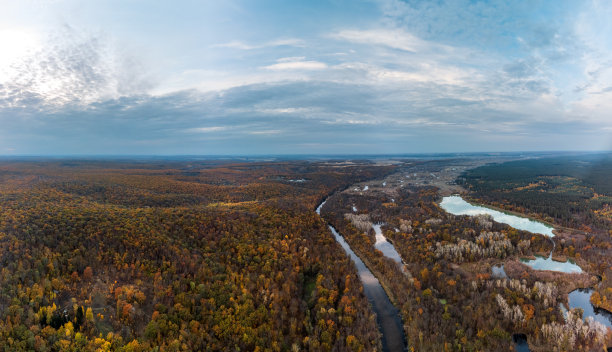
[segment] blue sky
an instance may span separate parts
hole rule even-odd
[[[0,0],[0,147],[0,155],[37,154],[284,154],[405,153],[549,150],[607,150],[612,149],[612,6],[610,1],[413,1],[399,0],[259,1],[29,0],[16,1]]]

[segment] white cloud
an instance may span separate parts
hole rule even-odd
[[[281,63],[286,62],[296,62],[305,61],[306,59],[306,57],[302,56],[294,56],[292,57],[286,57],[277,59],[277,62]]]
[[[410,34],[399,31],[394,31],[383,29],[377,29],[375,30],[346,30],[330,35],[333,38],[356,43],[367,44],[385,45],[389,47],[406,51],[415,52],[424,45],[421,40]]]
[[[465,83],[465,79],[476,74],[475,73],[455,67],[435,64],[435,61],[431,63],[422,63],[417,65],[414,71],[391,70],[378,67],[367,67],[368,74],[376,80],[384,82],[394,81],[401,82],[416,82],[427,83],[448,84],[461,85]]]
[[[251,50],[257,48],[256,46],[249,45],[244,43],[240,41],[232,41],[227,43],[217,44],[213,45],[213,47],[227,48],[243,50]]]
[[[0,95],[5,98],[3,103],[12,107],[29,107],[34,101],[42,106],[61,108],[65,105],[73,104],[83,106],[104,100],[146,93],[151,85],[139,60],[128,52],[120,49],[115,43],[104,36],[79,31],[69,26],[64,26],[61,31],[48,34],[46,39],[38,41],[24,32],[17,40],[30,38],[28,43],[18,45],[0,37],[0,43],[8,44],[13,48],[21,48],[19,55],[1,75]],[[31,43],[38,43],[38,47],[32,47]]]
[[[286,114],[295,114],[312,112],[313,110],[314,109],[306,108],[295,108],[291,107],[287,108],[278,108],[260,109],[256,110],[264,114],[270,114],[274,115],[281,114],[279,115]]]
[[[450,46],[423,40],[412,34],[402,29],[383,29],[353,30],[344,30],[330,35],[331,38],[362,44],[379,45],[414,53],[432,52],[433,51],[453,52],[457,49]]]
[[[280,38],[282,39],[277,39],[260,44],[248,44],[238,40],[231,41],[226,43],[216,44],[211,47],[215,48],[228,48],[240,50],[252,50],[283,46],[300,47],[304,47],[305,43],[302,39],[294,38]]]
[[[42,44],[36,33],[22,28],[14,28],[12,29],[8,29],[0,30],[0,48],[2,48],[2,55],[0,55],[0,84],[6,82],[9,78],[14,77],[15,71],[12,65],[21,60],[32,55],[33,51],[38,50]]]
[[[307,31],[298,25],[289,32],[304,38],[274,38],[285,29],[269,31],[249,26],[249,32],[230,30],[210,36],[173,32],[144,42],[164,55],[151,56],[159,76],[153,89],[143,82],[138,57],[132,61],[125,58],[110,37],[86,35],[74,30],[65,40],[55,40],[36,55],[27,52],[36,38],[0,31],[0,47],[12,49],[0,55],[0,66],[16,70],[10,75],[0,76],[0,108],[18,108],[37,116],[49,116],[67,106],[66,126],[79,125],[83,131],[121,130],[126,141],[132,138],[124,127],[134,120],[132,134],[143,132],[162,140],[166,134],[178,134],[177,146],[189,139],[200,141],[240,136],[263,144],[263,137],[307,129],[311,142],[333,129],[340,139],[363,139],[377,133],[404,133],[408,131],[427,137],[432,146],[443,133],[455,131],[476,138],[481,131],[487,131],[492,140],[501,135],[530,133],[534,138],[551,130],[569,136],[587,130],[609,131],[612,126],[612,43],[609,35],[611,7],[604,1],[589,2],[585,12],[541,24],[544,30],[538,35],[528,32],[534,25],[532,18],[513,19],[504,9],[518,7],[507,2],[475,3],[465,0],[434,2],[407,2],[399,0],[381,0],[386,18],[372,17],[345,27],[339,23]],[[7,113],[0,115],[0,137],[6,138],[25,128]],[[572,20],[574,37],[563,37],[554,25],[568,26]],[[138,32],[122,33],[106,27],[117,38],[131,38],[139,42]],[[80,121],[71,110],[76,102],[90,115]],[[85,128],[85,122],[96,119],[110,128]],[[21,151],[25,144],[16,138],[10,143]],[[568,42],[575,39],[580,50],[574,52]],[[49,102],[58,108],[47,115]],[[52,126],[48,126],[39,134],[47,135]],[[525,28],[515,25],[525,19]]]
[[[318,61],[313,60],[299,61],[287,61],[288,58],[280,59],[278,63],[262,67],[265,69],[274,71],[285,70],[320,70],[325,69],[328,67],[325,63]]]
[[[211,133],[223,131],[228,130],[228,126],[213,126],[209,127],[202,127],[190,128],[186,130],[187,132],[194,133]]]
[[[233,71],[199,69],[189,69],[171,76],[165,80],[160,82],[157,87],[151,91],[152,94],[160,96],[183,90],[194,89],[204,92],[222,92],[229,89],[256,84],[280,82],[281,81],[293,81],[308,80],[309,78],[306,71],[274,70],[255,70],[251,69],[243,71],[241,70]]]
[[[251,131],[247,132],[248,134],[255,135],[272,135],[279,134],[283,132],[282,130],[275,129],[273,130],[265,130]]]

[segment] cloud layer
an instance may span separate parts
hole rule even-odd
[[[323,11],[339,11],[333,5],[309,8],[322,16],[315,28],[293,13],[294,32],[277,35],[285,20],[284,15],[238,3],[232,8],[215,9],[225,21],[188,29],[202,33],[240,22],[256,21],[257,26],[220,31],[217,37],[198,36],[179,27],[174,33],[163,16],[161,25],[170,31],[159,36],[138,33],[126,23],[110,23],[101,18],[95,26],[63,23],[34,42],[33,48],[0,63],[0,154],[245,154],[396,153],[470,151],[610,149],[612,140],[612,40],[598,28],[607,26],[612,7],[605,2],[563,3],[556,7],[544,1],[531,6],[501,2],[446,1],[437,3],[382,0],[354,6],[355,23],[326,17]],[[134,41],[148,48],[140,53]]]

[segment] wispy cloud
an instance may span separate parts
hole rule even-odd
[[[285,46],[296,47],[304,47],[305,45],[304,40],[296,38],[281,38],[259,44],[248,44],[238,40],[231,41],[226,43],[216,44],[212,45],[213,48],[227,48],[241,50],[252,50],[268,48]]]
[[[55,153],[68,153],[72,150],[96,153],[251,153],[328,151],[333,152],[382,152],[529,149],[593,149],[609,140],[608,132],[612,126],[612,43],[607,35],[612,8],[602,1],[524,3],[503,1],[477,2],[462,0],[429,2],[406,0],[377,0],[354,6],[316,6],[311,9],[320,16],[315,23],[297,11],[288,16],[280,10],[260,10],[256,4],[238,1],[240,6],[192,5],[226,9],[222,16],[210,16],[209,20],[182,24],[159,23],[164,30],[151,35],[141,27],[118,33],[116,22],[99,23],[104,30],[91,29],[86,22],[46,32],[59,33],[46,40],[30,40],[38,49],[18,50],[20,55],[1,55],[0,64],[0,150],[37,154],[53,144]],[[145,39],[144,51],[134,45]],[[98,24],[97,14],[86,18]],[[282,9],[298,5],[286,3]]]
[[[105,36],[82,33],[67,25],[60,31],[49,36],[47,44],[30,53],[18,62],[11,64],[7,71],[4,84],[0,84],[1,105],[15,107],[36,105],[40,104],[60,107],[67,104],[87,104],[100,100],[145,93],[151,84],[137,59],[124,52],[118,51]]]
[[[315,111],[311,108],[300,108],[290,107],[286,107],[284,108],[270,108],[258,109],[257,111],[262,113],[265,114],[271,114],[275,115],[278,114],[300,114],[311,113]]]
[[[272,135],[279,134],[283,132],[283,130],[278,130],[278,129],[276,130],[262,130],[252,131],[248,132],[248,134],[255,135]]]
[[[449,52],[455,51],[453,47],[433,42],[429,42],[421,39],[412,34],[401,29],[393,29],[381,28],[379,29],[357,30],[343,30],[336,33],[330,34],[330,37],[355,43],[378,45],[382,45],[391,48],[413,53],[426,51],[430,52],[435,50]]]
[[[200,127],[190,128],[186,129],[187,132],[198,133],[212,133],[217,132],[224,131],[228,130],[228,126],[212,126],[210,127]]]
[[[268,65],[263,67],[264,69],[277,71],[282,70],[320,70],[324,69],[328,67],[325,63],[319,61],[311,60],[301,60],[301,58],[284,58],[278,60],[277,64]]]

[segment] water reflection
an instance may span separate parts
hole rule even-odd
[[[508,278],[507,274],[506,274],[504,269],[504,265],[500,264],[501,265],[496,265],[492,266],[492,277],[497,278]]]
[[[569,293],[569,303],[570,309],[577,308],[581,308],[583,311],[583,318],[592,317],[596,321],[604,325],[609,328],[612,328],[612,313],[602,309],[596,308],[591,304],[590,299],[593,290],[589,288],[587,289],[578,289],[573,291]]]
[[[581,268],[577,265],[570,259],[565,262],[559,262],[552,259],[552,256],[547,257],[540,256],[536,256],[536,260],[522,259],[521,258],[521,262],[536,270],[548,270],[561,272],[568,273],[579,273],[583,272]]]
[[[553,228],[545,224],[530,219],[508,214],[480,206],[473,205],[467,202],[457,195],[444,197],[440,205],[446,211],[455,215],[468,215],[472,216],[484,214],[491,215],[495,221],[509,225],[517,229],[542,234],[549,237],[554,237]],[[569,273],[581,273],[582,269],[571,260],[564,262],[559,262],[552,260],[552,251],[549,257],[536,256],[535,260],[521,259],[523,263],[536,270],[548,270]]]
[[[375,231],[375,236],[376,240],[375,244],[375,248],[379,250],[387,257],[395,261],[399,264],[402,264],[402,260],[401,257],[394,247],[384,236],[381,228],[382,224],[377,224],[372,226]]]
[[[440,205],[445,211],[455,215],[468,215],[472,216],[484,214],[491,215],[495,221],[509,225],[517,229],[542,234],[546,236],[553,237],[552,227],[540,222],[532,220],[528,218],[521,217],[505,213],[484,207],[472,205],[459,196],[458,195],[444,197]]]
[[[366,266],[360,258],[355,254],[342,236],[330,224],[329,228],[336,240],[342,247],[352,260],[357,268],[359,277],[363,285],[364,292],[376,315],[377,323],[382,334],[383,351],[390,352],[399,352],[407,351],[406,344],[406,339],[404,334],[403,325],[398,310],[391,302],[378,280]],[[321,208],[325,204],[325,200],[317,207],[316,212],[320,215]]]
[[[512,338],[513,342],[515,345],[515,351],[518,352],[530,352],[530,350],[527,341],[527,336],[524,334],[513,334]]]
[[[377,316],[377,322],[382,332],[383,348],[384,351],[405,351],[405,337],[401,320],[399,315],[399,311],[393,305],[377,279],[365,265],[361,259],[354,253],[348,244],[331,225],[329,227],[335,238],[340,244],[356,265],[359,275],[364,287],[364,292]]]

